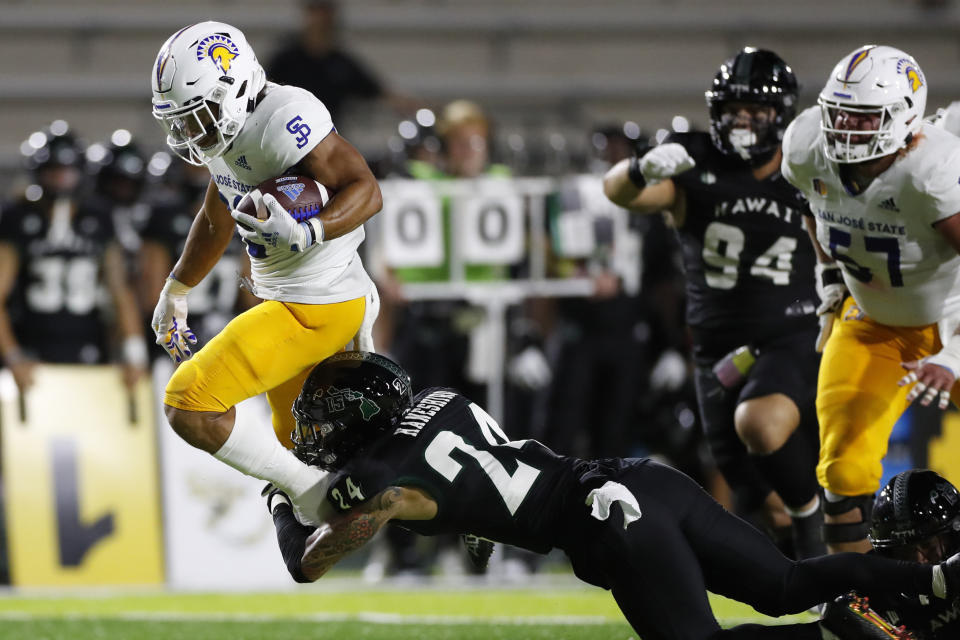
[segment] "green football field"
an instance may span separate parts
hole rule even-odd
[[[183,640],[339,639],[510,640],[529,639],[619,639],[636,638],[607,591],[569,584],[499,589],[484,585],[472,586],[441,584],[429,586],[395,585],[370,589],[350,580],[332,581],[320,588],[311,587],[286,593],[230,594],[146,592],[11,592],[0,598],[0,636],[5,640]],[[740,604],[719,597],[711,598],[717,616],[725,626],[751,621],[773,621]],[[777,619],[782,622],[814,619],[805,615]]]

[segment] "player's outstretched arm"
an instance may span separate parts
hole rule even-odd
[[[202,206],[195,218],[188,235],[183,252],[176,263],[171,274],[177,281],[189,287],[193,287],[200,282],[219,260],[229,244],[234,232],[235,223],[226,204],[221,200],[215,183],[211,180]]]
[[[612,167],[603,178],[604,193],[612,203],[638,213],[657,213],[669,209],[673,215],[674,223],[678,227],[683,225],[684,211],[683,200],[677,186],[671,178],[695,166],[695,161],[680,143],[664,143],[652,149],[641,157],[636,156],[621,161]]]
[[[293,515],[289,499],[286,494],[270,485],[262,491],[274,520],[281,552],[288,570],[297,582],[312,582],[321,577],[343,557],[367,543],[385,523],[394,518],[409,520],[425,520],[433,518],[437,512],[437,505],[426,493],[418,489],[398,487],[389,487],[367,501],[338,516],[316,529],[300,524]]]

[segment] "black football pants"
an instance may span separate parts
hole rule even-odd
[[[578,577],[611,590],[624,615],[643,640],[687,640],[767,638],[822,638],[816,622],[781,626],[743,625],[722,631],[712,612],[706,590],[752,605],[756,610],[771,616],[801,612],[853,589],[865,595],[887,593],[930,594],[932,567],[850,552],[794,562],[784,556],[764,534],[723,508],[688,477],[670,467],[648,460],[634,460],[624,473],[611,479],[624,485],[636,496],[642,515],[624,530],[621,509],[614,507],[609,521],[601,522],[589,517],[589,507],[583,506],[585,523],[574,543],[565,545]]]

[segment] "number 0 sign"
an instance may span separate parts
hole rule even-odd
[[[458,196],[454,202],[452,214],[456,219],[455,224],[463,260],[468,263],[479,264],[511,264],[520,261],[524,254],[523,204],[521,197],[509,182],[492,181],[479,184],[478,192],[468,195]]]

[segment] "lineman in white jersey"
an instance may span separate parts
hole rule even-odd
[[[172,427],[184,440],[245,473],[289,489],[302,521],[319,522],[324,490],[313,490],[327,481],[324,473],[300,462],[287,449],[294,424],[290,409],[310,368],[356,339],[362,348],[371,348],[369,336],[380,303],[356,251],[364,236],[362,224],[382,207],[379,187],[362,156],[336,132],[325,106],[305,90],[269,83],[244,35],[233,26],[207,21],[181,29],[162,45],[152,71],[153,113],[167,133],[167,144],[188,163],[207,166],[212,176],[203,205],[195,219],[183,251],[161,293],[152,322],[158,341],[180,365],[168,383],[165,396],[166,413]],[[266,301],[238,316],[194,356],[191,347],[197,342],[187,324],[187,292],[206,275],[226,249],[235,228],[242,234],[251,257],[254,294]],[[312,176],[333,194],[318,217],[298,223],[269,195],[258,204],[271,210],[268,219],[262,221],[233,210],[243,195],[264,180],[288,173]],[[234,427],[234,404],[265,391],[272,409],[275,435],[264,429]],[[250,228],[235,227],[234,217]]]
[[[819,97],[820,106],[808,109],[795,119],[784,136],[782,174],[806,195],[815,219],[807,221],[819,255],[823,357],[818,381],[817,410],[822,436],[817,478],[827,494],[825,538],[832,551],[866,551],[871,506],[882,472],[881,462],[893,424],[914,398],[946,408],[960,369],[960,336],[955,335],[960,313],[960,139],[922,120],[927,90],[924,75],[912,56],[891,47],[869,45],[856,50],[838,62]]]

